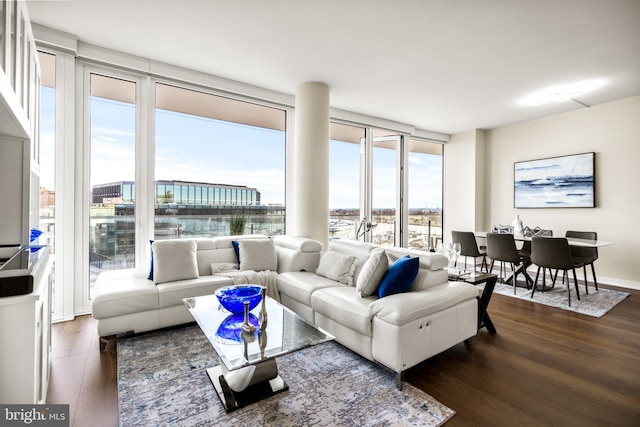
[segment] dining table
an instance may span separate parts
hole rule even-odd
[[[595,248],[604,247],[614,244],[610,241],[577,238],[565,237],[567,240],[570,246],[583,247],[588,247]],[[535,235],[527,236],[514,234],[514,240],[519,241],[531,241]],[[526,268],[532,263],[530,262],[521,264],[516,270],[519,274],[522,271],[527,278]],[[475,231],[474,233],[477,238],[486,238],[488,231]],[[513,279],[515,272],[513,272],[503,281],[508,283]],[[539,236],[542,237],[552,237],[550,236]],[[513,234],[512,232],[507,234]]]
[[[611,241],[586,239],[566,237],[567,240],[570,246],[592,247],[595,248],[608,246],[614,244]],[[519,241],[531,241],[533,236],[518,235],[514,235],[514,240]],[[482,238],[486,238],[487,231],[476,231],[474,233],[476,237]],[[550,236],[540,236],[543,237],[552,237]]]

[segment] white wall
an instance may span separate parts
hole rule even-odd
[[[640,220],[640,188],[640,96],[531,121],[486,131],[486,202],[484,228],[488,229],[494,224],[510,224],[517,213],[525,225],[553,229],[555,236],[563,236],[567,229],[597,231],[600,239],[615,242],[610,246],[599,249],[600,258],[596,264],[596,273],[600,282],[640,289]],[[596,208],[517,209],[513,208],[513,162],[592,151],[596,153]],[[466,133],[452,138],[446,149],[447,158],[454,162],[450,151],[459,139],[465,140]],[[446,186],[447,200],[451,198],[450,189],[459,190],[466,182]],[[462,225],[457,214],[445,211],[445,221],[449,222],[450,216]],[[458,180],[467,180],[467,173],[458,175]],[[449,169],[445,177],[452,178]],[[448,162],[446,168],[455,167]],[[462,159],[468,165],[469,159]],[[467,217],[466,225],[471,220]]]
[[[445,182],[444,201],[444,222],[443,239],[446,243],[451,240],[451,230],[469,231],[476,230],[483,230],[485,226],[485,153],[486,149],[485,138],[486,131],[474,130],[451,136],[450,140],[445,146],[444,178]]]

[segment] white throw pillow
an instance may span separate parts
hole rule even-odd
[[[237,263],[228,263],[225,262],[221,263],[212,263],[210,264],[211,272],[212,275],[215,274],[228,271],[238,270],[238,266],[239,267]]]
[[[389,261],[385,251],[379,251],[371,254],[363,266],[357,279],[356,288],[362,298],[375,294],[379,284],[387,270]]]
[[[239,252],[240,270],[244,270],[265,271],[263,270],[277,271],[277,256],[275,246],[273,240],[269,238],[267,239],[255,239],[239,240]]]
[[[157,284],[179,280],[191,279],[199,277],[196,252],[197,248],[196,240],[190,239],[174,239],[170,240],[153,241],[152,245],[153,257],[154,284]]]
[[[331,250],[327,250],[322,256],[318,267],[315,273],[321,276],[343,283],[353,286],[353,277],[357,264],[357,258],[354,256]]]

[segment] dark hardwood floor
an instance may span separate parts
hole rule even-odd
[[[458,412],[445,426],[640,426],[640,291],[626,290],[632,294],[602,318],[595,318],[495,294],[488,308],[498,332],[494,336],[482,329],[477,338],[475,351],[469,351],[461,344],[408,371],[406,380]],[[118,426],[116,360],[115,346],[111,342],[105,352],[100,353],[93,319],[89,316],[80,316],[73,321],[54,325],[51,380],[49,388],[48,403],[70,403],[71,426]]]

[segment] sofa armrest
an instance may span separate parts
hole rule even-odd
[[[389,323],[396,325],[401,325],[432,314],[453,306],[463,301],[476,298],[479,290],[473,285],[463,282],[448,282],[424,290],[401,293],[388,296],[373,301],[369,306],[369,313]]]
[[[323,248],[322,244],[318,241],[300,236],[278,236],[273,238],[276,250],[278,261],[278,272],[308,271],[313,273],[317,268],[319,263]]]

